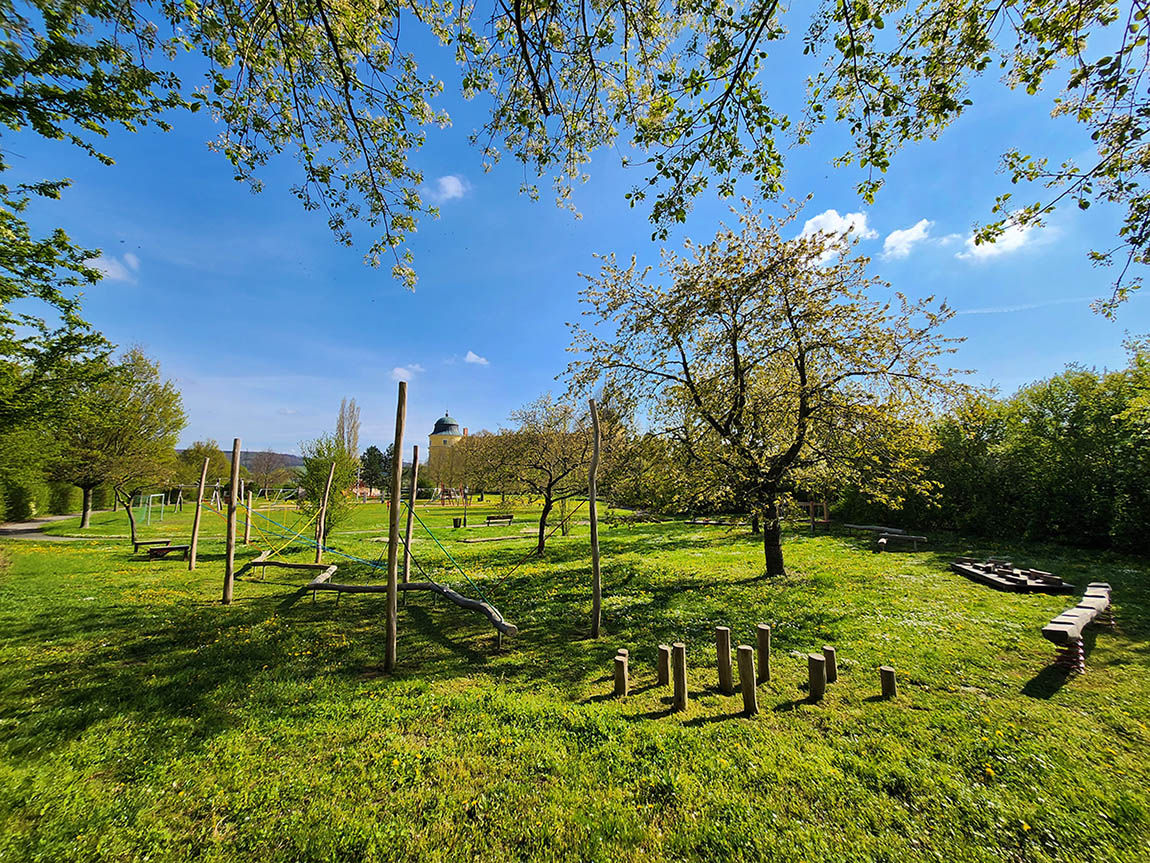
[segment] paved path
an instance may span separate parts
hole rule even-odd
[[[73,515],[51,515],[28,521],[20,522],[12,522],[0,524],[0,538],[21,539],[31,539],[55,542],[82,541],[87,537],[56,536],[43,534],[42,530],[45,525],[54,522],[76,517]]]

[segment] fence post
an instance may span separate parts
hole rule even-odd
[[[733,692],[732,667],[731,662],[731,632],[729,627],[721,626],[715,628],[717,664],[720,691],[728,695]]]

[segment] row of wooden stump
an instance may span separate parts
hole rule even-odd
[[[756,628],[756,646],[740,645],[737,649],[737,660],[744,710],[748,716],[758,713],[757,684],[771,681],[770,657],[771,629],[768,624],[758,624]],[[686,643],[677,642],[671,645],[661,644],[658,649],[657,682],[659,686],[673,685],[673,710],[684,711],[688,706]],[[823,698],[828,683],[834,683],[838,678],[835,647],[824,646],[821,654],[808,653],[808,670],[809,680],[808,701],[817,702]],[[729,695],[734,693],[734,685],[731,655],[731,629],[720,625],[715,631],[718,679],[720,692]],[[629,693],[629,650],[620,647],[614,661],[615,696],[626,697]],[[883,665],[879,670],[882,698],[894,698],[897,693],[895,668]]]

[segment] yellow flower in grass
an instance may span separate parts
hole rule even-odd
[[[1022,829],[1025,831],[1029,831],[1031,828],[1029,824],[1023,820],[1022,825]]]

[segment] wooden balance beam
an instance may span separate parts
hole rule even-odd
[[[1088,585],[1084,595],[1078,605],[1061,613],[1040,630],[1045,638],[1061,648],[1054,665],[1070,672],[1085,673],[1085,654],[1082,642],[1082,632],[1087,625],[1096,621],[1108,624],[1113,622],[1110,607],[1111,586],[1107,583],[1096,582]]]

